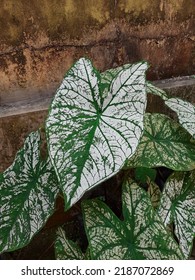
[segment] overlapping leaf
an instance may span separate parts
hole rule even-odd
[[[30,134],[25,141],[24,146],[17,154],[13,163],[0,177],[0,191],[1,195],[0,206],[0,251],[8,251],[15,250],[24,246],[29,242],[35,233],[41,229],[46,222],[49,216],[53,213],[55,204],[55,199],[58,192],[57,183],[57,178],[49,160],[45,162],[41,161],[39,148],[40,140],[40,135],[38,131]]]
[[[164,90],[159,88],[155,86],[150,82],[147,82],[147,93],[151,93],[160,97],[164,100],[167,100],[168,99],[168,95],[167,94]]]
[[[135,154],[131,158],[126,165],[126,167],[139,166],[148,167],[148,168],[160,166],[164,166],[171,169],[179,171],[186,171],[191,170],[195,168],[195,142],[192,136],[176,122],[169,118],[169,117],[162,114],[146,114],[144,122],[144,133],[141,139],[138,147]]]
[[[89,60],[82,58],[71,68],[65,77],[52,103],[46,126],[50,157],[56,172],[65,197],[65,208],[67,209],[78,200],[85,192],[116,173],[122,168],[126,159],[130,157],[134,153],[143,130],[143,117],[146,105],[145,72],[148,64],[141,62],[121,70],[112,80],[109,87],[109,91],[105,99],[103,97],[105,88],[108,88],[104,78],[103,84],[101,84],[100,74],[93,68]]]
[[[154,181],[157,173],[158,172],[154,169],[143,167],[137,167],[135,170],[135,179],[137,182],[146,183],[147,183],[147,182],[149,178]]]
[[[176,112],[179,119],[180,124],[195,138],[195,106],[194,106],[190,103],[179,98],[169,98],[165,103],[166,105]]]
[[[123,203],[123,211],[124,221],[119,220],[115,215],[103,202],[96,200],[91,200],[83,202],[83,208],[85,227],[89,242],[89,246],[92,259],[119,259],[123,260],[128,259],[182,259],[183,256],[177,244],[167,232],[159,217],[154,210],[152,206],[149,198],[146,192],[131,181],[127,181],[123,188],[123,195],[122,199]]]
[[[193,243],[193,239],[195,235],[195,173],[194,171],[190,173],[188,172],[181,172],[173,173],[168,179],[166,183],[163,191],[161,200],[158,212],[163,221],[165,225],[174,224],[175,232],[180,246],[186,258],[188,258],[190,254]]]
[[[60,227],[57,232],[57,238],[55,243],[55,247],[56,259],[61,260],[80,260],[85,259],[85,255],[82,252],[78,245],[74,242],[66,238],[65,233]]]

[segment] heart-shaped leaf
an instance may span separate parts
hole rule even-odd
[[[1,195],[0,206],[0,251],[12,251],[27,245],[36,232],[40,230],[46,222],[48,218],[54,211],[56,197],[58,192],[57,183],[57,179],[49,159],[45,162],[40,160],[40,153],[39,149],[40,139],[40,135],[38,131],[30,134],[25,141],[24,146],[17,154],[13,163],[0,177],[0,191]]]
[[[175,232],[180,246],[186,258],[188,258],[190,254],[193,243],[193,239],[195,235],[195,173],[194,171],[190,173],[188,172],[176,172],[171,175],[166,182],[162,195],[158,212],[163,221],[165,225],[174,224]]]
[[[133,155],[137,146],[143,130],[143,117],[146,105],[145,74],[147,64],[142,62],[133,65],[126,69],[122,69],[111,82],[109,88],[109,92],[104,100],[104,87],[101,83],[100,75],[93,67],[89,60],[82,58],[71,68],[65,77],[52,103],[49,115],[46,123],[46,127],[50,158],[57,174],[65,199],[65,209],[67,209],[77,201],[78,201],[85,192],[118,172],[123,166],[126,159]]]
[[[181,125],[195,138],[195,106],[194,106],[190,103],[179,98],[170,98],[164,103],[170,108],[177,113],[178,118]]]
[[[182,259],[183,256],[178,246],[171,236],[166,230],[158,215],[157,215],[152,206],[147,193],[133,182],[129,180],[124,184],[122,197],[123,205],[123,213],[124,221],[121,221],[101,200],[92,200],[84,201],[82,204],[85,226],[89,244],[90,251],[92,259],[119,259],[123,260],[128,259]]]
[[[191,170],[195,168],[195,142],[192,136],[176,122],[168,117],[162,114],[149,114],[149,113],[145,115],[144,122],[144,133],[141,139],[138,147],[135,153],[127,163],[125,168],[130,167],[142,166],[150,168],[154,167],[163,166],[178,171],[186,171]]]
[[[82,252],[78,245],[74,242],[66,238],[65,233],[60,227],[57,232],[57,238],[55,244],[55,249],[56,259],[61,260],[81,260],[85,259],[85,255]]]

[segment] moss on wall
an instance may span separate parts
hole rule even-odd
[[[90,28],[94,28],[97,29],[102,27],[102,25],[112,18],[114,8],[113,1],[106,1],[98,0],[94,1],[80,0],[75,1],[73,0],[56,0],[50,1],[44,0],[40,1],[36,0],[31,1],[25,0],[20,1],[10,0],[2,0],[0,12],[0,23],[1,43],[18,45],[28,37],[36,37],[37,33],[45,33],[51,39],[61,39],[62,37],[81,38],[83,32]]]
[[[195,7],[194,2],[193,0],[162,0],[158,1],[154,0],[135,0],[137,1],[131,0],[119,0],[118,3],[118,7],[120,12],[121,12],[127,16],[131,15],[131,20],[136,19],[143,22],[146,21],[165,19],[169,20],[174,19],[180,21],[180,22],[187,19],[193,15],[194,15],[195,11]]]
[[[36,0],[31,1],[25,0],[18,1],[12,0],[1,0],[0,19],[0,23],[1,43],[19,45],[27,38],[31,37],[36,38],[37,33],[46,33],[49,39],[56,39],[60,40],[63,37],[67,37],[79,39],[83,36],[85,36],[89,29],[99,29],[108,22],[118,18],[122,18],[132,22],[134,24],[145,24],[148,22],[169,19],[173,19],[181,21],[185,20],[195,14],[195,6],[193,0],[162,0],[158,1],[154,0],[99,0],[55,0],[51,1],[45,0],[40,1]]]
[[[195,68],[195,20],[193,16],[195,12],[194,0],[110,0],[29,0],[1,0],[0,19],[0,75],[1,79],[0,88],[0,102],[4,103],[36,97],[47,94],[51,94],[58,86],[64,74],[75,60],[83,56],[88,57],[93,60],[95,66],[101,71],[126,63],[133,62],[144,59],[148,61],[151,66],[148,73],[150,79],[161,79],[173,76],[194,74]]]

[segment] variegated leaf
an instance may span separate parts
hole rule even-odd
[[[84,219],[86,231],[88,238],[91,255],[92,259],[104,259],[108,260],[113,259],[122,259],[120,260],[130,259],[182,259],[183,256],[177,244],[166,230],[158,215],[157,215],[152,206],[147,193],[133,182],[128,180],[123,187],[123,194],[122,198],[123,204],[123,211],[124,221],[119,220],[111,210],[102,201],[96,200],[91,200],[83,202],[82,206],[84,215]]]
[[[177,113],[178,118],[181,125],[195,138],[195,106],[190,103],[179,98],[169,98],[165,103],[167,106]]]
[[[145,115],[144,124],[144,133],[141,139],[137,149],[135,153],[131,158],[126,164],[125,168],[132,167],[141,166],[150,168],[153,167],[164,166],[171,169],[178,171],[184,171],[193,170],[195,167],[195,141],[191,135],[176,122],[168,117],[162,114],[149,114],[149,113]]]
[[[155,86],[150,82],[147,82],[147,93],[151,93],[160,97],[164,100],[167,100],[168,98],[168,97],[167,93],[163,90]]]
[[[50,159],[46,161],[41,161],[39,148],[40,140],[40,135],[38,131],[30,134],[25,141],[24,146],[17,154],[13,163],[0,177],[0,191],[1,195],[0,206],[0,251],[12,251],[27,245],[35,234],[41,229],[46,222],[49,216],[54,212],[55,206],[55,199],[58,193],[57,180],[55,173],[51,165]]]
[[[82,197],[85,192],[118,172],[124,164],[126,159],[132,156],[136,149],[143,130],[143,117],[146,105],[145,74],[147,64],[142,62],[133,65],[126,69],[122,69],[111,82],[108,95],[105,99],[103,96],[105,87],[101,85],[100,75],[93,67],[89,60],[82,58],[71,68],[65,77],[52,103],[49,115],[46,123],[46,127],[50,158],[55,169],[65,198],[65,209],[67,209]]]
[[[101,73],[100,75],[101,79],[101,86],[103,94],[103,97],[106,97],[108,95],[110,88],[111,83],[112,81],[119,72],[126,69],[130,68],[133,65],[131,64],[125,64],[125,65],[110,69],[106,70],[106,71]]]
[[[193,244],[193,240],[195,236],[195,171],[191,172],[178,172],[173,173],[168,179],[166,183],[163,191],[161,200],[158,212],[163,221],[166,226],[172,223],[174,224],[175,234],[179,242],[180,247],[187,259],[190,255],[191,249]]]
[[[59,228],[57,232],[57,238],[55,244],[55,249],[56,259],[61,260],[81,260],[85,259],[85,255],[82,252],[78,245],[74,242],[66,238],[65,233],[62,229],[63,228]]]

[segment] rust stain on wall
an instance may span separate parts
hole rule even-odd
[[[127,63],[132,63],[143,59],[148,61],[150,65],[148,79],[161,79],[175,76],[190,75],[195,73],[195,9],[194,0],[136,0],[110,0],[106,1],[100,0],[55,0],[51,1],[45,0],[41,1],[35,0],[30,1],[26,0],[17,1],[13,0],[2,0],[0,14],[0,105],[21,100],[30,100],[38,98],[43,98],[55,93],[65,73],[74,61],[83,56],[90,58],[96,67],[101,71]],[[31,122],[38,123],[39,116],[35,114],[32,120],[18,118],[10,122],[7,130],[4,129],[6,121],[0,121],[0,139],[12,139],[3,144],[0,140],[2,162],[7,154],[8,162],[13,153],[12,148],[17,144],[15,140],[22,133],[23,129],[19,124],[26,122],[25,126],[28,131],[32,126]]]

